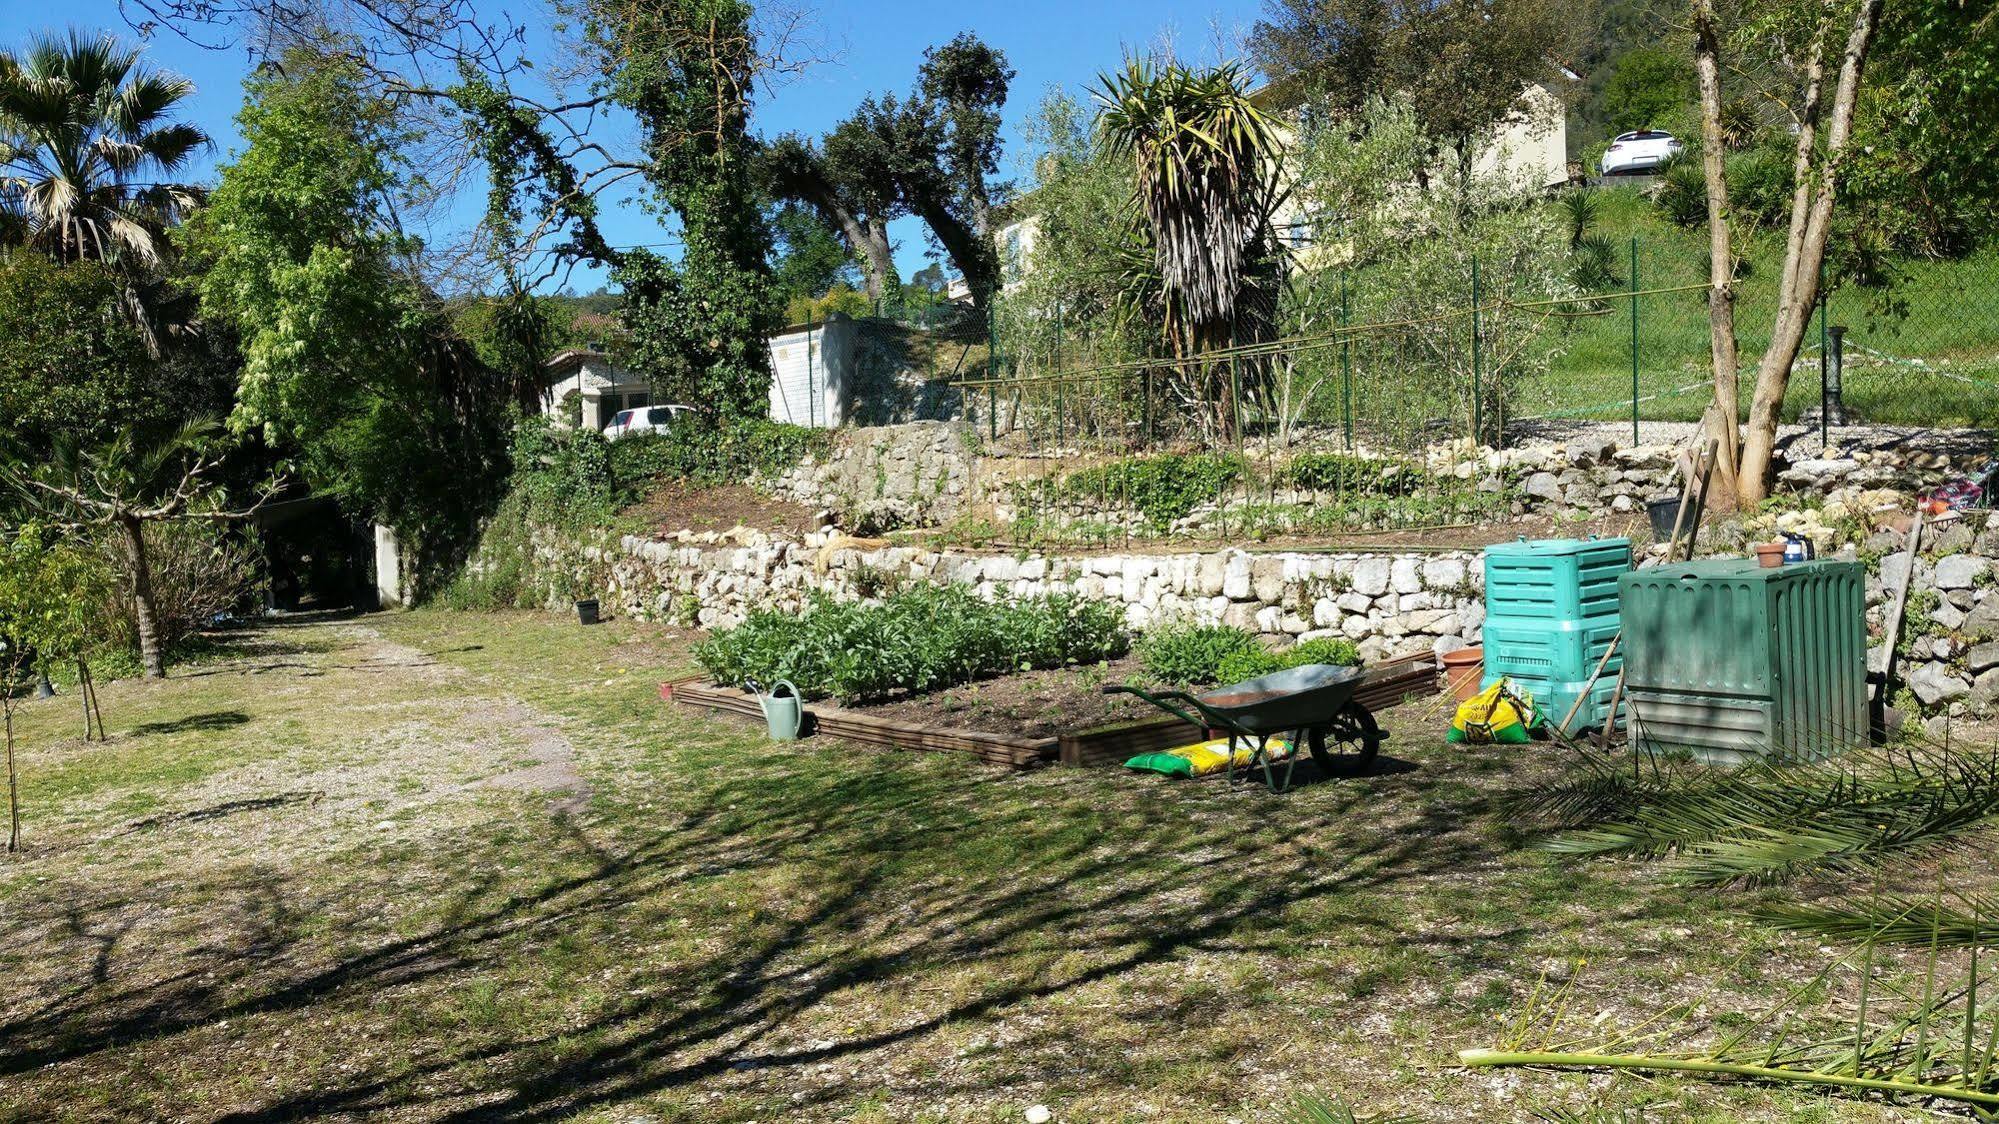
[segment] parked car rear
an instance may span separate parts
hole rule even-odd
[[[623,410],[615,415],[605,430],[606,439],[616,440],[621,437],[641,433],[664,432],[674,423],[676,418],[694,413],[693,407],[679,404],[667,404]]]
[[[1683,149],[1683,143],[1667,132],[1653,130],[1641,130],[1622,134],[1616,137],[1603,156],[1600,165],[1602,176],[1651,174]]]

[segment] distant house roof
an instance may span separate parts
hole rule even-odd
[[[569,373],[583,363],[597,361],[607,361],[611,358],[607,352],[588,348],[569,348],[558,353],[545,362],[545,369],[551,377],[556,377]]]

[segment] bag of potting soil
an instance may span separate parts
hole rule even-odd
[[[1149,771],[1171,776],[1199,777],[1222,771],[1229,766],[1229,738],[1219,738],[1192,745],[1138,755],[1126,761],[1123,767],[1138,771]],[[1291,745],[1287,739],[1273,738],[1268,742],[1268,754],[1271,760],[1282,760],[1291,753]],[[1238,739],[1234,755],[1236,767],[1241,767],[1250,763],[1254,752],[1253,746]]]
[[[1518,744],[1531,741],[1533,732],[1542,722],[1542,717],[1529,692],[1514,685],[1510,679],[1503,678],[1457,707],[1446,741],[1454,743],[1489,744],[1493,743]]]

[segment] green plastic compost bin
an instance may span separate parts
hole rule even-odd
[[[1618,579],[1631,568],[1631,547],[1627,538],[1524,540],[1487,547],[1483,560],[1487,615],[1480,638],[1484,649],[1484,686],[1506,677],[1532,693],[1551,723],[1561,721],[1587,688],[1588,694],[1567,727],[1569,735],[1602,726],[1611,711],[1620,657],[1613,654],[1593,687],[1588,681],[1620,629]]]
[[[1856,562],[1815,561],[1767,568],[1750,559],[1724,559],[1646,568],[1622,576],[1626,693],[1636,745],[1650,752],[1686,751],[1711,762],[1736,763],[1759,758],[1814,759],[1863,744],[1868,736],[1863,568]]]

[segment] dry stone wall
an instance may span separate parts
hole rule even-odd
[[[1483,621],[1480,559],[1472,552],[1352,554],[1239,551],[1086,555],[999,554],[871,544],[826,531],[790,540],[743,531],[731,536],[687,533],[663,540],[628,536],[582,544],[543,541],[538,550],[551,590],[590,585],[624,615],[721,628],[738,622],[753,608],[801,608],[814,593],[845,599],[877,597],[906,582],[951,582],[968,586],[983,596],[1025,596],[1061,592],[1121,604],[1130,625],[1141,630],[1169,618],[1228,623],[1277,638],[1349,637],[1371,658],[1423,649],[1443,652],[1475,642]]]

